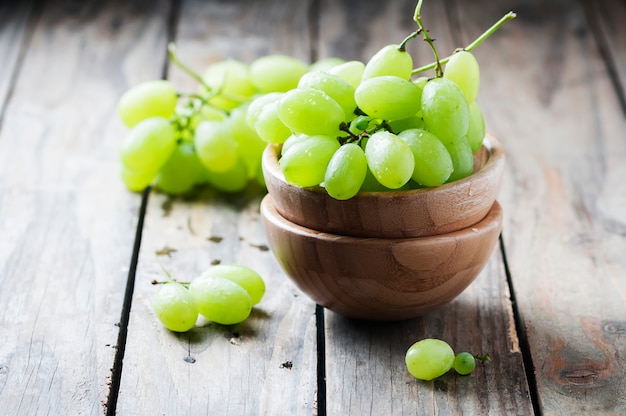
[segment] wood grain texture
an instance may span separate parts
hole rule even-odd
[[[148,205],[137,274],[120,394],[117,408],[119,415],[154,414],[312,415],[317,413],[316,336],[315,305],[287,281],[270,252],[260,224],[259,205],[263,192],[251,188],[245,193],[230,196],[208,191],[189,200],[168,198],[153,192]],[[250,63],[255,57],[270,53],[284,53],[308,60],[309,45],[307,8],[304,3],[244,1],[238,3],[187,1],[181,7],[176,45],[180,60],[201,73],[207,64],[231,57]],[[150,284],[153,279],[162,280],[164,276],[157,261],[162,263],[172,274],[183,280],[190,280],[215,263],[239,263],[255,269],[266,280],[267,294],[244,323],[232,326],[222,326],[200,319],[196,328],[184,335],[175,335],[163,328],[152,311],[150,301],[157,288]],[[176,68],[170,68],[170,78],[180,88],[197,88],[196,84]],[[156,252],[169,254],[157,256]]]
[[[102,414],[118,333],[117,327],[133,244],[139,198],[124,192],[119,180],[117,152],[124,132],[115,122],[115,102],[126,86],[125,78],[141,78],[129,58],[134,52],[150,48],[150,42],[158,42],[165,3],[152,3],[151,13],[140,14],[125,2],[59,2],[44,5],[37,21],[33,22],[33,34],[13,86],[0,131],[0,321],[0,413],[8,415],[72,414],[92,415]]]
[[[497,251],[479,277],[453,302],[421,318],[394,324],[376,325],[348,320],[330,312],[326,312],[326,360],[327,410],[329,415],[357,414],[361,415],[458,414],[531,414],[532,408],[512,313],[502,258]],[[366,60],[379,48],[388,43],[396,43],[413,30],[411,20],[415,4],[411,2],[389,1],[369,17],[361,16],[359,31],[345,31],[342,36],[331,37],[333,28],[325,28],[323,19],[320,31],[320,49],[331,55],[342,53],[351,48],[358,52],[356,58]],[[449,342],[456,351],[468,350],[477,353],[488,353],[492,358],[469,377],[459,377],[451,373],[433,382],[421,382],[414,379],[407,372],[404,363],[405,352],[412,343],[427,337],[441,338]],[[437,41],[438,48],[444,55],[454,50],[461,40],[454,37],[449,29],[453,23],[443,2],[425,2],[422,12],[426,24]],[[332,26],[349,27],[355,10],[353,2],[330,2],[323,2],[322,16],[333,16]],[[431,62],[433,56],[425,45],[416,41],[413,51],[415,67]]]
[[[475,52],[480,60],[490,63],[483,67],[480,100],[485,112],[489,130],[500,137],[507,151],[507,169],[500,199],[505,210],[504,242],[518,305],[530,345],[541,410],[546,415],[575,414],[623,414],[626,410],[623,357],[625,352],[620,333],[626,314],[626,215],[626,184],[623,180],[626,155],[625,120],[605,63],[601,58],[580,6],[566,1],[543,2],[531,1],[517,11],[519,17]],[[479,34],[487,18],[496,19],[504,10],[520,5],[514,2],[494,3],[477,10],[463,2],[454,2],[463,29],[468,38]]]

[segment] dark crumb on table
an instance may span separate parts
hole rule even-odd
[[[293,362],[289,360],[280,365],[280,368],[285,368],[291,370],[293,367]]]
[[[263,244],[256,244],[250,243],[250,246],[255,248],[259,249],[259,250],[264,252],[269,251],[269,247],[267,245]]]
[[[215,259],[211,261],[211,265],[219,265],[221,262],[221,260],[219,259]]]
[[[216,243],[221,243],[219,242],[223,241],[223,237],[217,236],[212,236],[207,239],[210,241]]]
[[[192,363],[192,364],[196,362],[196,359],[194,357],[190,356],[185,356],[183,360],[188,363]]]
[[[158,257],[159,256],[165,255],[170,256],[170,254],[175,252],[177,251],[176,249],[166,246],[161,249],[156,251],[155,253]]]

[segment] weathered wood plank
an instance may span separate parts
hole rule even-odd
[[[140,198],[125,192],[119,179],[118,152],[124,130],[114,122],[116,100],[130,81],[135,82],[147,73],[159,74],[162,70],[140,73],[138,63],[155,62],[151,55],[153,43],[164,45],[163,28],[168,9],[166,2],[132,3],[122,1],[104,2],[55,1],[43,6],[6,108],[0,136],[0,332],[0,413],[10,415],[69,414],[102,414],[117,340],[119,319],[132,248]]]
[[[530,1],[517,10],[518,18],[476,51],[479,58],[484,63],[481,99],[491,131],[502,140],[506,149],[508,165],[501,200],[505,212],[504,241],[518,306],[528,335],[542,413],[548,415],[573,414],[623,414],[626,410],[624,367],[621,358],[626,352],[621,336],[625,324],[626,304],[626,193],[624,162],[626,158],[626,123],[612,82],[578,3]],[[515,2],[486,3],[478,10],[464,2],[457,2],[461,25],[469,36],[478,34],[486,16],[496,17],[502,7],[520,6]]]
[[[258,210],[262,194],[251,189],[248,193],[228,196],[209,191],[190,200],[170,199],[158,193],[150,194],[137,274],[121,388],[117,409],[120,414],[134,414],[138,408],[145,414],[225,414],[310,415],[316,413],[316,337],[315,305],[303,296],[286,279],[266,247]],[[230,57],[250,63],[255,57],[271,53],[284,53],[308,60],[309,48],[307,3],[274,2],[216,2],[186,1],[181,9],[176,45],[179,56],[186,64],[200,72],[210,63]],[[232,326],[216,325],[201,319],[198,326],[185,335],[175,335],[162,327],[152,312],[150,301],[157,289],[150,282],[164,277],[157,260],[181,280],[190,280],[215,262],[244,264],[258,271],[266,280],[267,294],[245,323]],[[170,77],[179,88],[193,91],[197,84],[176,68],[171,68]],[[174,249],[168,256],[155,257],[155,253],[167,247]]]
[[[20,53],[28,33],[27,29],[32,16],[33,1],[23,1],[21,2],[4,2],[0,3],[0,57],[2,57],[2,63],[0,66],[0,119],[1,121],[5,101],[10,90],[18,64]]]
[[[352,414],[392,415],[421,414],[531,414],[532,408],[511,308],[505,271],[500,253],[496,251],[488,265],[473,284],[453,302],[439,310],[417,319],[391,324],[377,324],[350,321],[330,312],[326,312],[326,366],[327,406],[329,415]],[[388,2],[383,6],[377,3],[334,2],[322,2],[322,17],[333,16],[322,21],[320,50],[329,55],[343,55],[351,53],[354,59],[366,60],[381,47],[389,43],[398,43],[415,28],[412,18],[415,2],[404,1]],[[490,355],[493,361],[478,365],[477,369],[470,377],[461,377],[451,373],[431,382],[421,382],[414,379],[406,370],[404,362],[405,353],[412,343],[429,336],[446,340],[459,352],[463,350]],[[460,36],[451,32],[452,22],[442,2],[425,2],[422,11],[426,25],[437,40],[439,51],[445,56],[460,45]],[[432,53],[422,41],[415,41],[410,48],[416,67],[433,61]],[[347,30],[340,34],[332,31],[343,26]],[[356,30],[350,25],[352,21],[359,22]]]

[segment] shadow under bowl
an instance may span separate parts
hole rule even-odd
[[[261,216],[264,229],[272,252],[285,272],[298,288],[319,304],[342,315],[359,319],[387,321],[408,319],[419,316],[438,308],[455,298],[475,279],[486,264],[492,253],[502,227],[502,209],[496,201],[481,220],[469,227],[449,233],[433,236],[392,239],[345,236],[321,232],[294,223],[280,215],[271,195],[267,195],[261,203]]]

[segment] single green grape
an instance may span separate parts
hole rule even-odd
[[[138,84],[131,88],[123,94],[119,100],[117,107],[118,113],[123,123],[128,127],[132,127],[144,120],[151,117],[163,117],[167,119],[174,114],[177,104],[178,99],[176,91],[172,84],[168,81],[164,80],[153,80]]]
[[[454,82],[444,78],[436,78],[427,82],[423,89],[421,100],[421,106],[425,129],[429,131],[445,143],[452,143],[466,135],[469,127],[469,119],[470,117],[469,106],[463,93],[460,89]]]
[[[446,147],[451,157],[454,169],[447,181],[448,182],[452,182],[466,177],[472,174],[474,165],[474,159],[472,150],[468,140],[464,137],[451,144],[445,144]]]
[[[221,172],[212,171],[207,169],[204,176],[205,181],[214,188],[220,191],[230,193],[242,192],[246,187],[249,181],[249,175],[248,168],[242,157],[238,157],[233,165],[228,170]]]
[[[248,176],[251,180],[255,175],[261,162],[262,153],[267,145],[267,143],[259,137],[257,132],[246,122],[248,105],[244,104],[232,110],[226,120],[226,124],[230,131],[232,136],[237,144],[237,150],[239,155],[245,163],[248,169]]]
[[[364,69],[365,65],[362,61],[352,60],[336,66],[328,70],[329,73],[338,76],[346,81],[350,84],[356,89],[361,82]]]
[[[294,57],[283,55],[266,55],[255,60],[250,66],[250,76],[252,83],[258,91],[262,93],[275,92],[286,92],[296,87],[301,76],[308,72],[309,68],[304,62]]]
[[[194,144],[199,158],[207,170],[214,172],[224,172],[232,168],[236,162],[238,157],[237,150],[237,144],[223,121],[206,120],[199,123],[195,131],[194,138]]]
[[[411,76],[411,72],[413,68],[413,63],[411,55],[405,51],[397,49],[399,45],[392,44],[385,46],[372,56],[365,66],[362,77],[365,80],[380,76],[386,76],[390,75],[399,77],[405,80],[409,80]]]
[[[439,339],[427,338],[414,343],[407,351],[405,358],[406,367],[410,374],[418,379],[429,381],[441,376],[446,373],[451,369],[455,359],[455,355],[453,350],[447,342]]]
[[[395,120],[402,119],[416,115],[420,109],[420,103],[422,94],[422,90],[415,84],[402,78],[395,76],[380,76],[365,80],[356,88],[355,97],[358,108],[370,116],[386,120]]]
[[[130,129],[121,147],[120,154],[122,165],[129,170],[139,174],[156,175],[159,169],[166,163],[176,146],[176,133],[169,120],[162,117],[150,117],[140,122]]]
[[[334,154],[330,160],[325,174],[324,183],[325,188],[329,195],[334,198],[340,200],[345,200],[351,198],[357,194],[363,184],[368,168],[365,153],[359,145],[352,143],[348,143],[340,147]]]
[[[272,102],[277,101],[282,97],[283,93],[279,92],[272,92],[259,95],[252,99],[249,104],[246,108],[246,120],[249,127],[254,128],[257,120],[264,107],[268,104]]]
[[[469,107],[470,113],[470,117],[468,130],[466,137],[469,143],[471,148],[474,153],[479,150],[482,145],[485,135],[485,123],[483,115],[481,110],[477,102],[473,102]]]
[[[438,186],[446,182],[454,170],[452,159],[448,151],[441,141],[435,136],[427,131],[419,129],[410,129],[400,132],[398,136],[408,144],[413,154],[415,161],[415,167],[412,176],[413,180],[422,185],[430,187]]]
[[[180,195],[190,190],[193,186],[197,184],[197,178],[201,175],[205,168],[200,161],[196,153],[195,148],[191,143],[183,142],[178,144],[168,160],[160,170],[156,179],[156,187],[163,192],[170,195]]]
[[[195,300],[188,290],[181,284],[174,282],[170,282],[162,285],[162,286],[152,300],[152,306],[154,311],[158,318],[167,329],[177,332],[184,332],[194,327],[198,317],[198,309]]]
[[[339,131],[339,126],[345,119],[345,113],[341,106],[324,92],[314,88],[307,87],[305,88],[297,88],[285,93],[278,103],[278,114],[280,119],[288,128],[294,132],[312,135],[336,135]]]
[[[292,132],[281,120],[279,116],[279,101],[271,101],[264,106],[258,116],[254,125],[255,130],[261,139],[268,143],[280,144],[284,142],[287,138],[291,136]]]
[[[344,120],[349,120],[354,116],[354,112],[356,108],[356,102],[354,97],[355,89],[350,83],[338,76],[322,71],[312,71],[302,76],[298,84],[298,88],[313,88],[324,92],[332,99],[340,105],[344,112],[345,116]]]
[[[382,130],[373,134],[369,139],[365,147],[365,153],[369,168],[379,183],[388,188],[395,189],[401,188],[410,180],[414,170],[415,162],[413,154],[407,143],[395,134]]]
[[[296,186],[305,187],[316,186],[323,182],[326,174],[327,167],[334,153],[338,150],[340,145],[336,138],[329,136],[317,135],[315,136],[308,136],[301,139],[292,144],[279,160],[279,165],[284,175],[287,182]]]
[[[444,78],[449,79],[459,86],[467,100],[468,104],[473,103],[478,95],[480,80],[480,74],[478,62],[472,53],[468,51],[459,51],[452,55],[445,67]]]
[[[122,165],[121,170],[121,175],[122,181],[129,190],[133,192],[140,192],[149,187],[156,177],[157,173],[152,171],[142,172],[137,172],[133,171]]]
[[[208,66],[202,77],[203,81],[212,89],[204,94],[210,94],[209,103],[213,106],[229,111],[247,101],[255,94],[256,90],[252,83],[248,66],[244,63],[240,61],[232,59],[222,60]]]
[[[248,292],[253,306],[259,303],[264,295],[266,287],[263,279],[257,272],[250,268],[239,264],[220,264],[211,267],[204,272],[200,277],[212,277],[216,276],[230,280],[238,284]]]
[[[229,325],[240,323],[247,319],[250,314],[252,307],[251,299],[247,291],[238,284],[232,281],[221,277],[214,276],[210,277],[200,277],[193,280],[190,284],[189,291],[195,300],[198,308],[199,313],[209,320],[218,324]]]
[[[344,59],[337,57],[325,57],[327,58],[322,58],[316,61],[309,66],[309,71],[326,71],[337,66],[346,62]]]
[[[476,363],[474,357],[471,353],[467,352],[462,352],[456,355],[453,363],[453,367],[458,374],[463,375],[468,375],[474,371]]]

